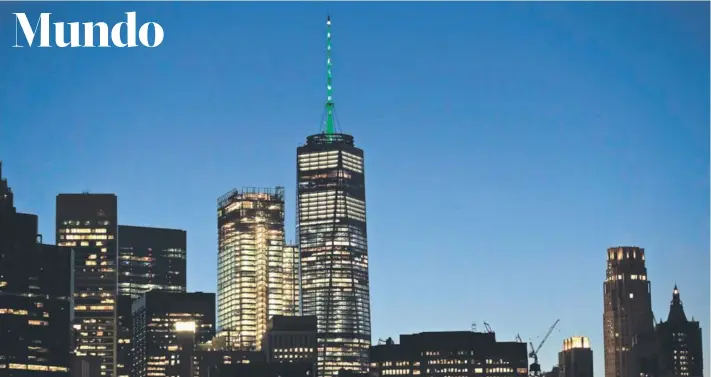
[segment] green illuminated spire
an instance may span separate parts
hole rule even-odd
[[[332,135],[335,133],[334,128],[334,105],[332,85],[332,71],[331,48],[331,25],[330,14],[327,18],[327,44],[326,48],[327,58],[327,93],[326,110],[325,133],[328,135]]]

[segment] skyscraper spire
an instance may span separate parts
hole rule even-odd
[[[331,48],[331,24],[330,15],[329,15],[326,22],[327,28],[327,44],[326,48],[327,60],[327,94],[326,109],[325,134],[330,136],[334,134],[334,105],[332,85],[332,71]]]
[[[675,285],[673,291],[673,295],[670,307],[669,315],[667,321],[672,322],[677,322],[686,323],[687,319],[684,311],[682,302],[680,298],[680,293],[676,284]]]

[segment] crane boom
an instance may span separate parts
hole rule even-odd
[[[557,319],[550,328],[538,346],[534,348],[534,344],[530,341],[531,351],[528,356],[533,359],[533,363],[529,366],[529,375],[535,377],[541,376],[541,367],[538,361],[538,354],[540,350],[555,328],[560,321],[561,320]]]
[[[539,353],[537,352],[541,349],[545,342],[551,334],[559,322],[561,320],[557,319],[554,323],[549,329],[547,333],[536,349],[535,352],[537,354]]]

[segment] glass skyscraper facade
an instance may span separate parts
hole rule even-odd
[[[134,354],[131,377],[192,377],[192,365],[186,365],[191,362],[180,356],[184,351],[191,352],[190,348],[196,344],[207,342],[212,339],[215,333],[215,294],[198,292],[180,293],[153,290],[145,293],[135,300],[132,305],[132,314]]]
[[[300,311],[299,277],[299,257],[298,248],[296,245],[289,243],[290,244],[285,244],[283,257],[284,265],[283,269],[284,273],[283,277],[285,297],[284,298],[285,302],[283,316],[297,316]]]
[[[300,253],[302,314],[316,316],[318,327],[318,371],[320,377],[333,377],[341,368],[363,373],[368,371],[368,353],[371,342],[368,260],[363,151],[355,146],[353,137],[345,134],[324,134],[308,136],[306,144],[297,149],[297,214],[298,218],[297,229]]]
[[[74,248],[74,328],[76,332],[76,356],[97,356],[101,358],[101,376],[116,376],[117,286],[117,197],[112,194],[61,194],[56,197],[56,235],[57,245]]]
[[[293,249],[285,246],[284,221],[284,187],[274,188],[244,188],[240,190],[232,190],[218,199],[218,324],[221,332],[225,332],[233,346],[242,349],[260,349],[262,337],[266,331],[269,319],[276,315],[293,314],[297,285],[294,280],[297,275],[294,270],[296,266]]]
[[[186,252],[187,236],[185,230],[119,225],[119,295],[132,297],[133,299],[150,290],[158,290],[176,292],[186,292]]]
[[[187,236],[185,230],[119,225],[119,252],[117,326],[117,377],[130,377],[133,356],[132,333],[132,302],[146,292],[153,290],[182,293],[186,291],[186,247]]]

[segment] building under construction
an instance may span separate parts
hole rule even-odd
[[[266,331],[269,319],[276,315],[293,315],[296,307],[297,271],[298,266],[294,248],[285,246],[284,237],[284,190],[281,186],[272,189],[252,188],[231,191],[218,199],[218,322],[220,330],[229,334],[234,347],[241,349],[259,349],[262,337]]]

